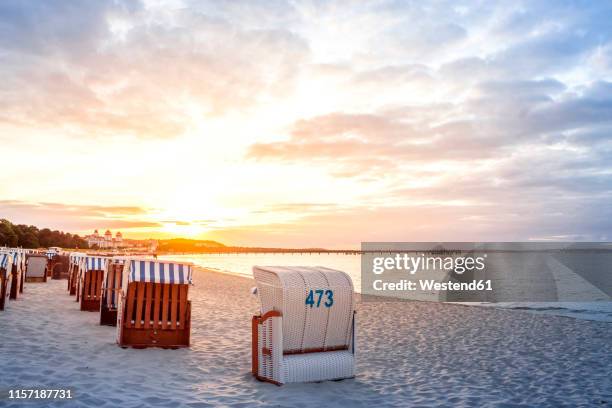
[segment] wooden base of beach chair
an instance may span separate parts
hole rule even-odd
[[[22,270],[21,277],[20,276],[20,281],[19,290],[20,294],[23,294],[24,290],[25,278],[25,270]]]
[[[4,310],[4,304],[6,301],[6,283],[4,279],[3,278],[0,282],[1,287],[0,288],[0,312]]]
[[[122,302],[122,313],[117,323],[120,327],[118,343],[121,347],[143,348],[150,347],[175,348],[189,347],[190,343],[191,315],[191,303],[188,299],[188,284],[168,284],[144,282],[131,282],[128,287]]]
[[[8,296],[10,292],[14,285],[12,285],[13,281],[13,274],[4,270],[0,271],[0,310],[4,310],[5,306],[8,301]]]
[[[70,296],[76,295],[77,289],[77,285],[78,267],[75,265],[71,265],[69,271],[69,273],[67,285],[67,289],[69,292]]]
[[[9,297],[10,299],[15,300],[19,297],[21,281],[21,278],[18,273],[16,265],[13,265],[11,274],[12,276],[12,283],[10,292]]]
[[[80,307],[80,311],[99,312],[100,310],[100,299],[87,299],[81,298]]]
[[[4,304],[6,301],[6,292],[8,284],[8,276],[6,279],[4,276],[0,276],[0,311],[4,310]]]
[[[104,271],[102,270],[93,270],[84,272],[83,281],[83,285],[80,298],[80,311],[93,311],[97,312],[100,311],[103,275]]]
[[[25,281],[28,283],[43,283],[47,281],[46,277],[26,277]]]
[[[117,310],[115,309],[110,309],[104,305],[102,305],[100,311],[100,325],[115,326],[117,325]]]

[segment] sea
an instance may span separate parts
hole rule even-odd
[[[252,277],[252,269],[253,265],[312,266],[322,266],[347,272],[352,278],[356,292],[361,292],[361,255],[332,253],[316,253],[300,254],[296,253],[276,254],[200,254],[160,256],[159,259],[170,259],[191,262],[196,265],[224,273]],[[525,312],[563,316],[578,319],[608,322],[612,322],[612,301],[599,301],[595,302],[497,302],[493,303],[483,302],[461,302],[469,305],[483,307],[492,307]]]

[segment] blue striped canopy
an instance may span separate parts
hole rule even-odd
[[[6,269],[8,264],[13,262],[12,257],[13,256],[9,253],[0,253],[0,268]]]
[[[110,264],[117,264],[122,265],[125,263],[125,259],[111,258],[107,264],[108,268],[105,270],[103,282],[103,290],[102,301],[108,308],[116,308],[117,304],[118,292],[122,289],[123,275],[123,267],[117,272],[111,273]]]
[[[21,258],[23,255],[18,251],[14,251],[13,253],[12,251],[13,259],[13,264],[15,265],[19,265],[21,262]]]
[[[19,265],[21,262],[21,253],[17,250],[10,248],[12,249],[7,250],[3,250],[2,253],[11,255],[12,257],[12,264],[15,265]]]
[[[86,258],[86,254],[77,252],[74,252],[69,254],[70,262],[71,264],[78,265],[82,259]]]
[[[106,264],[108,260],[108,258],[103,257],[99,257],[87,256],[86,259],[86,269],[89,270],[105,270],[106,268]]]
[[[153,260],[131,260],[130,265],[129,282],[149,282],[162,283],[185,284],[192,284],[192,269],[191,264],[168,262]]]

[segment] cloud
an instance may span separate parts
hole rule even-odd
[[[97,3],[96,7],[72,2],[59,2],[57,7],[49,7],[38,3],[8,2],[0,10],[0,39],[3,48],[0,91],[4,96],[0,105],[0,121],[23,127],[64,128],[66,132],[84,136],[130,135],[143,138],[177,137],[203,118],[222,115],[230,111],[247,110],[262,98],[281,96],[291,88],[291,83],[308,53],[308,45],[296,35],[284,29],[256,28],[248,29],[236,22],[209,16],[198,11],[180,9],[160,10],[143,7],[137,3]]]
[[[350,210],[365,213],[365,208],[379,207],[383,213],[405,214],[403,219],[413,212],[436,214],[437,221],[428,226],[411,224],[405,231],[436,230],[438,221],[447,220],[457,229],[462,225],[481,234],[496,228],[495,223],[502,222],[505,235],[509,233],[509,222],[520,223],[507,238],[529,235],[528,230],[543,236],[563,234],[600,239],[612,226],[606,217],[610,216],[609,203],[612,198],[612,173],[609,169],[612,150],[612,95],[609,91],[611,83],[598,81],[579,88],[569,88],[558,79],[546,78],[534,80],[483,81],[474,85],[469,97],[459,104],[387,108],[377,113],[359,114],[335,113],[295,122],[287,139],[273,142],[253,144],[248,152],[249,159],[281,162],[290,165],[309,163],[327,168],[330,174],[339,177],[363,179],[365,174],[371,176],[369,183],[378,183],[376,190],[381,201],[365,195],[359,204],[365,207]],[[302,222],[307,223],[317,214],[309,214]],[[340,213],[330,210],[335,218],[344,216]]]
[[[48,227],[72,232],[100,228],[157,228],[163,226],[160,223],[141,219],[147,215],[148,210],[140,207],[128,206],[73,205],[72,204],[29,202],[17,200],[0,200],[0,213],[3,217],[16,224],[23,224],[34,225],[40,228]]]

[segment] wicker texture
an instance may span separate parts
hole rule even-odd
[[[280,384],[292,382],[309,382],[354,377],[354,350],[353,346],[354,306],[352,281],[346,273],[322,267],[308,267],[254,266],[253,271],[261,304],[261,312],[262,316],[271,311],[278,311],[282,316],[270,317],[257,326],[257,365],[259,377]],[[314,293],[322,293],[321,299],[315,296],[315,306],[309,296]],[[327,291],[332,291],[331,297],[334,303],[326,296]]]
[[[284,356],[282,369],[283,371],[283,379],[282,383],[309,382],[331,380],[354,377],[354,355],[349,351],[334,351],[332,352],[327,352],[303,354]]]
[[[262,314],[272,310],[280,311],[283,316],[283,352],[304,351],[315,349],[333,349],[349,345],[351,334],[351,326],[354,307],[352,281],[346,273],[322,267],[266,267],[254,266],[253,273],[257,284],[259,297],[262,305]],[[333,290],[333,306],[306,307],[305,301],[310,290]]]

